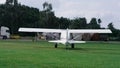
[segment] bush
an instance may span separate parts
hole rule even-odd
[[[20,36],[18,35],[12,35],[11,34],[10,39],[20,39]]]
[[[109,40],[112,41],[120,41],[120,37],[110,37]]]

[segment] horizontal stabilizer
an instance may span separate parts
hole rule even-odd
[[[50,41],[48,42],[59,43],[66,44],[67,41],[61,40],[52,40],[54,41]],[[71,43],[69,44],[74,43],[87,43],[84,41],[80,41],[68,40],[68,43]]]
[[[51,40],[53,41],[48,41],[51,42],[56,43],[60,43],[64,41],[58,40]]]
[[[84,41],[79,41],[78,41],[71,40],[67,42],[71,43],[87,43]]]
[[[59,43],[65,44],[66,42],[67,41],[59,40],[53,40],[48,42]]]

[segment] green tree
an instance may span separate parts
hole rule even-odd
[[[14,0],[14,5],[18,5],[18,0]]]
[[[87,28],[92,29],[100,29],[100,25],[97,23],[97,19],[96,18],[92,18],[90,22],[87,27]]]
[[[109,22],[108,27],[112,32],[113,33],[109,35],[112,37],[116,37],[115,41],[116,40],[120,40],[120,30],[116,29],[113,24],[114,23],[110,23]]]
[[[102,22],[100,18],[98,20],[99,27]]]
[[[69,28],[70,22],[70,20],[66,18],[60,17],[62,18],[58,18],[58,21],[57,19],[59,29],[65,29]]]
[[[86,29],[87,23],[87,22],[86,18],[77,18],[72,20],[71,19],[71,23],[70,28],[79,29]]]
[[[52,4],[48,3],[49,2],[45,2],[44,1],[43,6],[44,11],[49,12],[51,12],[52,8]]]
[[[9,5],[18,5],[18,0],[6,0],[6,4]]]
[[[111,36],[114,37],[116,36],[116,29],[114,27],[113,23],[109,23],[108,26],[108,27],[112,32]]]
[[[49,3],[45,2],[44,4],[43,2],[43,11],[40,11],[40,19],[38,24],[41,25],[38,27],[47,28],[57,28],[57,24],[58,26],[56,19],[57,19],[56,16],[55,16],[53,11],[52,10],[52,5]]]
[[[108,26],[109,29],[114,30],[115,29],[113,25],[113,23],[109,23]]]
[[[13,0],[6,0],[6,4],[8,5],[9,4],[13,4]]]
[[[16,6],[17,5],[13,5],[9,4],[10,5],[6,4],[2,4],[1,6],[0,4],[0,10],[1,8],[0,13],[0,19],[1,25],[9,27],[11,31],[10,30],[11,34],[17,34],[18,32],[18,28],[21,27],[35,27],[36,24],[34,23],[38,22],[39,18],[39,10],[35,8],[31,8],[27,6],[21,5],[20,4]]]

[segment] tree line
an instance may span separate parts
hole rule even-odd
[[[105,29],[103,28],[102,28],[100,24],[102,23],[102,19],[92,18],[90,22],[88,23],[86,18],[85,17],[81,18],[77,17],[79,18],[70,19],[68,18],[60,17],[60,18],[55,16],[54,11],[52,11],[53,7],[52,9],[52,4],[47,2],[44,2],[43,5],[43,10],[39,10],[38,8],[31,7],[23,5],[22,6],[19,2],[18,4],[18,0],[6,0],[5,4],[0,4],[0,26],[6,26],[10,28],[10,33],[13,34],[19,34],[18,30],[20,26],[21,27],[25,27],[38,28],[45,28],[60,29],[64,29],[68,28],[73,29]],[[115,37],[119,38],[120,36],[120,30],[116,29],[111,22],[109,25],[108,23],[108,28],[112,30],[113,34],[108,35],[111,37]]]

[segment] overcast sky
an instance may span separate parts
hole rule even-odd
[[[88,23],[90,19],[94,17],[99,18],[102,20],[102,24],[101,22],[102,27],[107,27],[108,23],[113,22],[113,23],[115,27],[120,29],[120,0],[18,0],[19,2],[19,3],[33,7],[39,8],[40,10],[44,9],[42,7],[42,5],[45,1],[51,3],[53,7],[53,11],[54,11],[56,16],[59,17],[65,17],[73,19],[73,18],[80,17],[86,17],[88,19]],[[5,3],[6,0],[0,0],[0,3]]]

